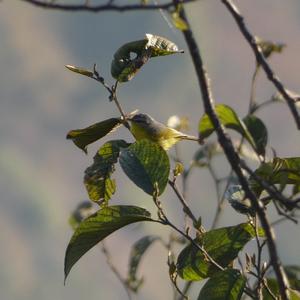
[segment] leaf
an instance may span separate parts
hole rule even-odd
[[[255,145],[255,147],[257,154],[265,156],[265,150],[268,140],[268,132],[266,127],[262,121],[262,120],[257,117],[253,115],[250,115],[243,119],[243,121],[247,128],[249,132],[253,138]]]
[[[165,38],[160,36],[147,33],[146,38],[148,41],[145,47],[146,49],[150,49],[151,51],[151,57],[164,56],[179,53],[184,53],[184,51],[179,49],[177,45],[169,40]]]
[[[89,167],[85,170],[84,183],[88,193],[89,197],[91,200],[102,204],[103,202],[107,205],[108,201],[115,192],[116,188],[115,181],[110,178],[111,175],[114,171],[114,165],[117,161],[119,156],[120,149],[123,147],[128,147],[129,144],[122,140],[114,140],[106,143],[100,148],[94,157],[94,163]]]
[[[300,291],[300,266],[294,265],[287,265],[289,266],[284,266],[284,269],[288,278],[290,285],[290,287],[296,290]]]
[[[94,73],[92,71],[82,68],[70,65],[65,65],[66,68],[71,71],[79,74],[82,75],[89,77],[93,77]]]
[[[117,230],[129,224],[144,221],[153,221],[151,218],[151,214],[146,210],[140,207],[134,206],[110,206],[99,210],[94,214],[81,222],[75,231],[67,247],[65,257],[65,265],[64,270],[66,279],[70,271],[76,262],[88,251],[102,240]]]
[[[172,22],[174,26],[178,29],[182,31],[188,30],[189,28],[187,23],[182,19],[177,11],[175,11],[171,14],[172,20]]]
[[[133,246],[131,250],[130,256],[129,263],[128,277],[127,282],[134,291],[137,291],[143,281],[143,279],[138,279],[136,276],[137,270],[140,264],[141,260],[145,253],[148,249],[155,241],[160,240],[160,237],[151,235],[147,235],[149,236],[145,236],[137,241]]]
[[[252,137],[244,123],[238,116],[232,108],[224,104],[218,104],[215,108],[216,113],[221,123],[226,127],[234,130],[240,133],[244,137],[245,137],[250,144],[255,150],[255,143]],[[199,134],[202,139],[206,138],[212,134],[215,130],[213,125],[208,115],[204,113],[204,116],[200,119],[199,126]]]
[[[157,182],[159,194],[160,196],[163,192],[167,184],[170,170],[170,164],[168,156],[164,150],[157,144],[148,140],[144,139],[136,142],[125,149],[121,149],[120,158],[119,158],[121,166],[126,175],[139,187],[152,196],[155,190],[155,186]]]
[[[131,80],[145,63],[152,57],[168,55],[182,52],[175,44],[168,40],[162,37],[150,34],[146,34],[146,36],[144,39],[131,42],[127,43],[123,45],[115,52],[114,57],[111,64],[111,72],[112,76],[120,82],[126,82]],[[131,53],[135,53],[135,57],[131,57]]]
[[[257,45],[260,47],[262,52],[265,57],[265,58],[269,58],[273,53],[281,53],[286,46],[285,44],[281,43],[275,43],[271,41],[264,40],[258,39],[257,41]]]
[[[279,184],[283,186],[287,184],[293,184],[295,185],[300,184],[300,157],[282,158],[275,157],[271,162],[262,163],[259,168],[255,170],[255,174],[270,184]],[[252,190],[254,190],[256,194],[260,194],[263,189],[259,183],[251,175],[249,182],[251,186]]]
[[[226,191],[225,192],[224,196],[228,201],[233,208],[234,209],[238,212],[242,214],[245,214],[253,216],[255,215],[255,211],[252,207],[251,205],[251,201],[247,198],[245,198],[245,193],[241,185],[237,185],[233,184],[234,185],[229,185]]]
[[[279,298],[279,290],[278,281],[274,278],[267,278],[267,285],[273,294],[274,296],[278,296]],[[290,296],[289,299],[292,300],[300,300],[300,294],[299,292],[295,290],[289,289]],[[266,288],[263,288],[262,293],[263,291],[263,299],[266,300],[272,300],[274,299],[267,290]]]
[[[66,139],[71,139],[74,143],[75,145],[81,149],[86,153],[87,153],[87,146],[92,143],[96,141],[110,133],[120,126],[122,124],[121,119],[117,118],[111,118],[92,125],[86,128],[82,129],[71,130],[67,135]]]
[[[198,242],[217,263],[226,268],[237,256],[243,248],[251,239],[255,237],[255,232],[252,226],[246,222],[238,225],[216,229],[204,233],[202,239]],[[219,270],[210,262],[205,257],[202,252],[193,245],[191,244],[182,250],[178,257],[177,266],[177,270],[178,274],[182,279],[192,281],[202,280],[203,279],[211,276]],[[258,235],[263,236],[263,232],[260,231]]]
[[[246,281],[246,277],[242,276],[239,270],[233,269],[228,269],[222,272],[218,272],[212,277],[207,281],[201,290],[199,295],[198,300],[237,300],[241,299],[245,287]]]

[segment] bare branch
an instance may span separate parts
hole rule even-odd
[[[161,10],[168,10],[175,6],[172,1],[162,4],[146,4],[148,5],[137,4],[119,5],[113,4],[111,0],[107,4],[95,5],[89,5],[88,3],[80,4],[62,4],[53,2],[49,2],[40,0],[19,0],[25,2],[26,2],[35,6],[47,9],[57,10],[70,11],[74,12],[75,11],[84,11],[97,13],[99,12],[110,11],[123,12],[125,11],[142,10],[146,11],[163,9]],[[181,2],[182,4],[198,1],[196,0],[182,0]]]
[[[231,0],[221,0],[228,9],[231,14],[235,20],[241,32],[249,44],[253,51],[255,55],[258,64],[262,67],[266,74],[268,78],[274,85],[279,92],[283,97],[287,103],[293,116],[296,123],[298,129],[300,130],[300,118],[299,113],[296,106],[297,98],[299,98],[286,89],[280,80],[271,68],[264,56],[260,48],[257,43],[255,36],[250,32],[245,23],[243,17],[240,13],[236,6],[233,4]]]
[[[229,163],[236,174],[244,191],[245,191],[246,197],[250,199],[252,205],[256,211],[266,235],[271,262],[277,278],[281,295],[283,300],[289,300],[288,289],[288,281],[285,274],[278,255],[273,229],[271,227],[265,212],[263,205],[256,197],[250,188],[247,180],[242,172],[240,158],[235,150],[231,140],[227,135],[215,112],[214,103],[209,84],[208,76],[204,67],[201,55],[196,41],[191,30],[189,29],[183,32],[186,41],[192,58],[198,80],[204,106],[206,112],[210,118],[218,136],[218,140],[222,147]],[[189,25],[187,17],[183,8],[180,15],[183,20]],[[174,3],[179,3],[178,0],[174,0]],[[261,56],[260,50],[256,47],[256,48]],[[228,1],[222,0],[225,4]]]

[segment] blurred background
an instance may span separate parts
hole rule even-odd
[[[111,84],[110,65],[113,54],[119,46],[129,41],[142,39],[145,33],[157,34],[168,38],[186,50],[185,54],[151,60],[130,83],[120,85],[119,98],[127,113],[137,108],[164,122],[172,115],[187,117],[191,123],[190,134],[197,134],[197,124],[203,112],[202,102],[194,71],[181,32],[169,26],[159,12],[97,13],[71,13],[39,9],[19,0],[3,0],[0,4],[0,220],[0,281],[1,299],[12,300],[84,299],[126,299],[126,295],[121,285],[106,265],[105,259],[97,246],[84,256],[73,269],[64,287],[63,282],[63,265],[64,253],[72,232],[68,222],[69,215],[80,202],[88,197],[82,182],[84,169],[91,164],[94,153],[102,142],[89,147],[89,152],[87,156],[64,137],[70,129],[82,128],[109,117],[118,116],[116,108],[108,100],[106,90],[94,81],[70,72],[63,67],[67,64],[90,68],[97,62],[101,74]],[[254,57],[225,7],[217,0],[197,2],[186,7],[206,64],[216,102],[229,104],[242,116],[247,113],[251,79],[254,69]],[[300,92],[300,38],[300,4],[298,0],[254,0],[250,1],[235,1],[242,11],[251,30],[261,38],[286,43],[287,47],[281,55],[274,55],[270,61],[276,72],[289,89]],[[261,110],[258,115],[265,121],[269,131],[269,145],[275,148],[278,156],[299,156],[300,143],[299,134],[286,105],[279,103]],[[151,248],[143,261],[140,272],[147,279],[136,299],[171,299],[172,294],[166,263],[167,252],[158,244]],[[135,225],[118,231],[109,238],[106,243],[111,252],[113,261],[125,276],[128,257],[132,243],[144,235],[158,233],[167,238],[169,230],[156,225]],[[210,227],[216,206],[216,198],[212,180],[207,171],[199,170],[192,173],[188,195],[191,206],[202,219],[205,226]],[[300,243],[299,230],[296,225],[287,222],[276,228],[279,251],[284,264],[299,264]],[[151,199],[135,186],[117,169],[116,174],[118,190],[111,203],[140,205],[155,213]],[[168,190],[162,200],[171,218],[178,224],[182,224],[182,212],[173,194]],[[257,85],[257,101],[261,102],[270,98],[275,92],[274,88],[265,78],[264,73],[259,73]],[[237,214],[230,207],[226,207],[219,225],[233,225],[245,219]],[[180,153],[187,164],[199,146],[192,143],[180,143]],[[131,141],[132,137],[122,128],[104,140],[123,137]],[[229,172],[229,167],[225,164],[221,169]],[[200,291],[196,285],[192,291],[196,294]]]

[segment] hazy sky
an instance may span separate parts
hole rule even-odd
[[[90,153],[87,157],[69,141],[64,138],[70,129],[81,128],[111,116],[117,116],[117,109],[108,101],[106,91],[95,82],[67,71],[63,65],[70,64],[89,67],[97,63],[103,76],[111,83],[110,62],[115,50],[125,42],[140,39],[148,32],[164,36],[178,44],[179,48],[187,49],[180,32],[169,27],[158,12],[138,13],[106,13],[98,14],[57,12],[39,9],[17,0],[3,0],[0,5],[0,186],[1,190],[0,215],[1,232],[0,281],[1,299],[12,300],[83,299],[88,292],[88,299],[125,299],[124,291],[106,265],[105,260],[97,248],[86,255],[71,272],[66,287],[63,286],[63,261],[65,248],[72,233],[67,221],[70,213],[80,201],[88,198],[82,182],[83,171],[91,163],[94,152],[99,144],[90,148]],[[251,78],[254,68],[254,58],[221,1],[211,0],[189,5],[189,16],[205,60],[216,102],[230,104],[242,117],[247,111]],[[120,101],[127,112],[137,108],[164,122],[173,114],[189,117],[191,124],[191,133],[196,135],[198,121],[203,112],[200,94],[190,59],[187,54],[155,59],[145,66],[132,82],[122,85],[119,92]],[[298,0],[261,0],[243,1],[235,1],[244,13],[252,31],[260,37],[288,44],[283,54],[272,57],[271,64],[288,88],[300,93],[299,61],[300,45],[300,5]],[[262,110],[259,114],[265,120],[270,136],[270,145],[276,149],[278,156],[299,156],[300,142],[299,136],[288,109],[284,104],[276,104],[271,108]],[[143,273],[147,280],[138,299],[162,299],[159,289],[152,289],[159,280],[165,298],[170,298],[171,293],[166,266],[161,268],[165,263],[166,255],[159,246],[154,246],[150,256],[145,259]],[[116,233],[108,242],[115,260],[120,266],[122,272],[126,272],[127,258],[131,244],[145,233],[154,233],[162,230],[155,227],[132,228]],[[290,239],[292,233],[300,236],[294,225],[288,224],[276,232],[283,263],[299,263],[300,238]],[[191,204],[203,217],[204,224],[210,226],[215,206],[215,194],[213,188],[200,191],[192,188],[189,195]],[[114,199],[115,203],[129,203],[144,206],[153,211],[151,200],[141,192],[123,176],[118,175],[119,191]],[[261,72],[257,87],[257,101],[268,100],[275,91]],[[191,186],[205,186],[212,183],[207,173],[198,171],[192,178]],[[227,208],[221,224],[232,225],[244,219]],[[180,148],[187,163],[197,149],[196,145],[182,144]],[[166,196],[165,201],[173,216],[183,216],[176,206]],[[111,137],[123,135],[132,140],[126,131],[122,130]],[[167,235],[168,230],[164,229],[162,234]]]

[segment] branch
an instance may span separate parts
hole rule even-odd
[[[82,4],[62,4],[44,1],[38,0],[20,0],[20,1],[26,2],[35,6],[47,9],[59,10],[68,11],[83,11],[92,12],[96,13],[106,11],[115,11],[120,12],[138,10],[142,10],[146,11],[163,9],[161,10],[168,10],[175,6],[172,1],[162,4],[149,4],[145,5],[139,4],[119,5],[113,4],[109,0],[107,4],[95,5],[89,5],[88,3]],[[181,3],[183,4],[198,1],[196,0],[182,0]]]
[[[280,262],[275,241],[274,233],[271,227],[262,204],[251,190],[249,186],[248,182],[243,173],[240,164],[240,158],[235,150],[231,140],[227,135],[215,112],[214,103],[209,84],[208,76],[204,67],[201,55],[196,41],[191,30],[191,29],[182,32],[183,33],[191,55],[195,69],[204,105],[205,111],[209,116],[217,134],[219,142],[223,149],[229,163],[236,174],[244,191],[245,191],[246,197],[250,199],[252,205],[257,212],[259,218],[266,235],[271,262],[278,281],[280,293],[283,300],[289,300],[288,289],[288,281]],[[182,8],[180,15],[183,20],[188,24],[188,28],[190,28],[184,8]],[[174,3],[180,4],[178,0],[174,0]],[[256,47],[256,48],[261,56],[260,50]],[[225,3],[228,1],[221,0]]]
[[[245,24],[244,19],[237,8],[232,2],[231,0],[221,0],[228,9],[231,14],[235,20],[240,30],[244,37],[247,41],[252,49],[255,55],[258,65],[261,65],[266,74],[268,79],[273,83],[276,88],[283,97],[287,103],[296,123],[298,129],[300,130],[300,117],[296,105],[297,100],[297,96],[293,96],[290,91],[287,90],[271,68],[264,56],[261,49],[257,44],[255,37],[249,30]]]

